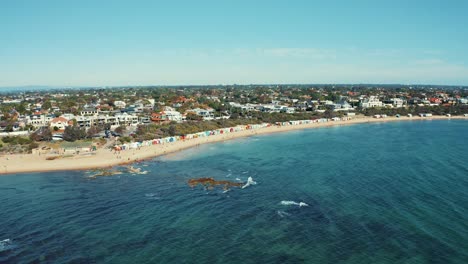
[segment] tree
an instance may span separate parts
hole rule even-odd
[[[78,127],[72,126],[67,126],[65,129],[63,136],[63,139],[66,141],[71,141],[71,142],[82,139],[86,137],[86,132],[82,129]]]
[[[176,127],[174,125],[170,125],[168,129],[168,134],[171,136],[175,136],[176,134]]]
[[[28,147],[29,152],[33,151],[31,150],[37,148],[39,147],[39,144],[35,142],[31,142]]]
[[[41,107],[42,109],[47,110],[51,108],[51,102],[49,101],[45,101],[42,105]]]
[[[101,127],[97,126],[92,126],[87,130],[86,134],[87,138],[91,138],[95,135],[101,132],[102,131]]]
[[[26,111],[26,107],[24,103],[22,103],[17,106],[19,107],[16,107],[16,109],[19,113],[24,114]]]
[[[192,120],[201,121],[203,118],[192,112],[188,112],[190,113],[187,113],[186,119],[188,120]]]
[[[115,129],[115,132],[121,134],[123,134],[126,130],[126,126],[122,125],[121,125]]]
[[[103,126],[104,130],[110,130],[111,126],[111,124],[109,123],[104,124],[104,128]]]
[[[36,141],[50,141],[52,138],[52,134],[49,128],[47,127],[42,127],[30,135],[31,140]]]

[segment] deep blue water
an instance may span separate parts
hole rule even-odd
[[[145,175],[125,174],[89,179],[90,172],[74,171],[9,175],[0,178],[0,263],[378,263],[468,263],[468,121],[446,121],[398,122],[323,128],[260,136],[207,145],[134,165],[150,172]],[[188,187],[187,179],[201,177],[245,181],[250,175],[259,184],[243,189],[233,189],[225,194],[221,188],[210,190]],[[304,202],[310,206],[282,205],[281,201]]]

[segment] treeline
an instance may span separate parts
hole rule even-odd
[[[199,132],[213,130],[221,128],[258,123],[262,123],[260,120],[240,119],[229,119],[225,120],[199,121],[189,121],[182,123],[177,123],[173,122],[169,124],[163,124],[159,125],[155,124],[143,125],[139,125],[133,137],[137,141],[151,140],[157,138],[172,136],[178,136],[196,133]]]
[[[161,124],[139,125],[133,137],[137,141],[151,140],[157,138],[172,136],[178,136],[196,133],[204,131],[208,131],[212,130],[240,125],[267,123],[285,122],[293,120],[298,120],[313,119],[325,117],[328,113],[321,113],[306,112],[290,114],[282,113],[269,113],[253,112],[241,119],[239,116],[232,119],[225,119],[206,121],[189,121],[182,123],[177,123],[173,122],[168,124]],[[123,141],[128,141],[128,139],[124,139]],[[337,115],[342,113],[334,113]]]
[[[419,106],[415,105],[417,106],[413,106],[406,108],[367,108],[360,111],[363,115],[370,116],[376,115],[385,114],[389,116],[393,116],[398,114],[401,115],[406,115],[408,114],[417,115],[421,113],[431,113],[434,115],[444,115],[448,114],[455,115],[459,115],[468,114],[468,105],[440,106],[442,105],[436,106]]]
[[[67,126],[63,133],[63,139],[66,141],[74,142],[73,141],[85,139],[89,139],[94,137],[105,129],[110,129],[105,126],[93,126],[86,130],[85,128],[81,128],[77,126]],[[52,140],[52,133],[49,127],[44,127],[37,130],[29,136],[33,141],[48,141]]]

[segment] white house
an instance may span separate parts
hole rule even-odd
[[[57,127],[59,131],[60,130],[64,130],[69,124],[68,123],[69,120],[63,117],[55,117],[57,118],[53,118],[50,122],[50,127],[53,128]]]
[[[187,110],[187,112],[191,112],[196,114],[197,115],[202,117],[204,121],[205,120],[213,120],[215,116],[214,113],[215,112],[214,109],[208,108],[210,109],[206,109],[194,108],[196,109]]]
[[[162,111],[161,114],[163,116],[168,120],[171,121],[181,122],[182,120],[182,116],[180,112],[176,111]]]
[[[400,108],[403,107],[405,101],[403,99],[399,98],[392,98],[388,100],[392,105],[392,106],[396,108]]]
[[[124,108],[126,107],[126,103],[123,101],[114,101],[114,106],[118,108]]]
[[[80,115],[85,116],[93,115],[97,115],[99,114],[99,110],[95,108],[86,108],[81,111],[80,110]]]
[[[132,115],[125,113],[121,113],[123,114],[116,114],[115,116],[117,124],[129,126],[130,125],[134,125],[134,126],[138,125],[138,116],[134,115]]]
[[[36,128],[47,126],[49,126],[50,121],[55,117],[50,115],[40,114],[42,115],[35,115],[27,116],[25,120],[26,120],[26,123],[35,127]]]
[[[383,105],[383,103],[377,98],[379,97],[374,96],[370,96],[370,97],[362,99],[360,102],[360,106],[363,108],[380,107],[384,106]]]
[[[352,111],[355,109],[346,101],[344,100],[336,104],[333,104],[333,110],[336,111]]]

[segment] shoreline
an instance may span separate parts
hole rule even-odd
[[[351,120],[339,121],[283,126],[278,126],[274,125],[267,127],[230,133],[220,134],[169,143],[147,146],[143,146],[138,149],[129,149],[116,154],[112,150],[106,149],[99,149],[91,154],[94,155],[65,157],[52,160],[46,160],[46,156],[42,156],[35,154],[23,154],[7,155],[0,158],[0,175],[9,175],[23,173],[61,171],[100,169],[116,166],[127,165],[137,162],[176,152],[204,144],[213,143],[250,136],[261,135],[307,129],[368,123],[380,123],[400,121],[463,120],[468,120],[468,117],[460,116],[447,117],[443,116],[421,117],[416,116],[414,117],[388,117],[384,118],[362,117],[357,117]]]

